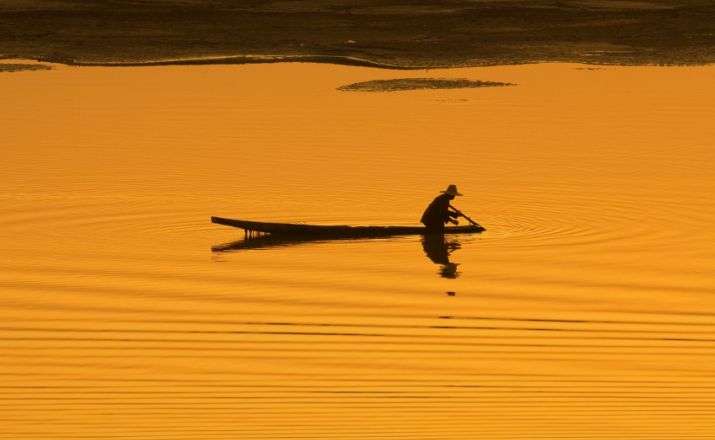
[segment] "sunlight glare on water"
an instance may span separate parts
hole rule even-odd
[[[3,136],[0,165],[0,396],[0,439],[102,438],[267,439],[403,438],[408,439],[703,439],[715,436],[715,232],[714,67],[589,67],[567,63],[409,72],[299,63],[266,65],[121,68],[70,68],[1,74]],[[210,224],[210,215],[259,221],[367,225],[417,224],[425,204],[452,182],[465,194],[454,203],[488,229],[484,234],[453,236],[435,245],[418,236],[290,243],[245,247],[241,230]],[[408,77],[460,78],[515,83],[513,87],[373,93],[337,91],[336,87],[360,81]]]

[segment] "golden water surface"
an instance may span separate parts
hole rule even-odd
[[[715,67],[604,67],[551,64],[414,72],[309,64],[123,68],[56,68],[50,71],[0,73],[0,385],[0,439],[715,439],[715,131]],[[292,243],[245,248],[240,230],[210,224],[211,215],[253,220],[339,224],[416,224],[425,205],[451,182],[466,195],[454,203],[489,229],[483,234],[448,237],[449,266],[419,237]],[[406,77],[443,77],[518,83],[513,87],[380,93],[342,92],[335,88],[352,82]]]

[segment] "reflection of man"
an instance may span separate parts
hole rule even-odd
[[[449,222],[454,224],[458,223],[456,219],[458,214],[449,210],[451,200],[458,196],[463,196],[457,190],[456,185],[448,185],[447,191],[442,191],[442,194],[436,197],[425,210],[422,216],[421,221],[427,228],[430,232],[437,233],[444,233],[445,224]]]
[[[447,242],[444,235],[428,234],[423,236],[422,242],[424,251],[430,260],[437,264],[441,265],[440,275],[445,278],[455,278],[459,276],[457,269],[458,264],[449,261],[449,255],[462,246],[458,242],[454,241]]]

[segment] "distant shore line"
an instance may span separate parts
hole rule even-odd
[[[332,55],[229,55],[205,57],[164,59],[160,60],[118,61],[88,61],[46,57],[28,59],[36,62],[58,64],[81,67],[142,67],[165,66],[198,65],[224,65],[290,63],[311,63],[330,64],[396,70],[416,70],[439,69],[463,67],[476,67],[476,66],[421,65],[409,66],[379,62],[356,57]],[[3,57],[1,60],[18,59],[14,57]]]
[[[375,68],[389,70],[427,70],[518,65],[556,63],[579,64],[595,66],[630,67],[703,67],[715,64],[706,62],[700,63],[632,63],[579,60],[505,60],[441,65],[404,65],[381,62],[357,57],[334,55],[235,55],[179,58],[152,60],[89,61],[72,59],[48,57],[34,58],[19,58],[15,56],[3,55],[0,59],[0,63],[11,60],[16,62],[18,67],[22,61],[30,61],[38,63],[58,64],[75,67],[148,67],[171,66],[265,64],[282,63],[313,63]],[[29,70],[39,70],[32,64],[26,64]]]

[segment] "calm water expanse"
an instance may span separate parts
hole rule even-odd
[[[410,72],[311,64],[269,65],[132,68],[56,68],[50,71],[0,73],[2,144],[0,154],[0,439],[715,439],[715,205],[715,67],[605,67],[553,64]],[[485,234],[449,238],[451,269],[431,260],[420,237],[304,243],[242,250],[240,230],[210,224],[211,215],[253,220],[346,224],[416,224],[427,202],[452,182],[466,195],[455,204],[489,229]],[[518,83],[516,87],[383,93],[340,92],[335,88],[352,82],[407,77],[442,77]]]

